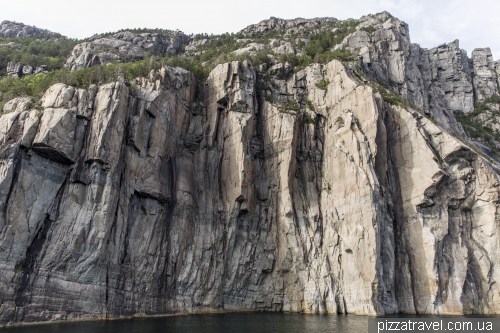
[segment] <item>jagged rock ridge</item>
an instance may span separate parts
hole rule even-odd
[[[251,36],[255,34],[260,34],[275,30],[286,30],[289,32],[300,32],[304,30],[304,28],[319,27],[327,23],[335,23],[340,20],[334,18],[328,17],[321,18],[307,19],[300,18],[288,20],[272,17],[268,20],[264,20],[257,24],[251,25],[241,31],[244,35]]]
[[[41,29],[36,27],[27,25],[20,23],[4,20],[0,25],[0,37],[6,37],[10,38],[19,37],[25,37],[50,38],[56,38],[63,37],[59,34],[55,33],[45,29]]]
[[[458,40],[430,49],[423,49],[417,44],[411,43],[407,24],[386,12],[378,14],[366,16],[360,19],[361,23],[357,27],[357,31],[346,37],[341,44],[337,45],[336,49],[348,48],[359,54],[360,60],[358,65],[370,81],[386,83],[388,89],[401,96],[435,120],[445,129],[466,140],[467,136],[456,117],[473,113],[475,104],[500,93],[500,61],[493,61],[490,48],[475,49],[472,53],[472,57],[468,58],[465,50],[460,49]],[[483,145],[483,140],[477,138],[471,142],[486,153],[493,157],[490,150]],[[496,140],[491,145],[500,149],[500,141]]]
[[[163,54],[179,54],[183,45],[189,43],[190,37],[179,31],[166,32],[160,33],[155,32],[135,33],[131,31],[123,31],[107,36],[97,36],[86,42],[76,45],[65,64],[66,67],[72,70],[76,70],[97,65],[106,65],[118,61],[131,61],[143,59],[147,51]]]
[[[5,323],[236,310],[294,311],[316,313],[384,314],[389,313],[454,314],[470,313],[499,314],[498,237],[499,170],[495,161],[474,150],[454,114],[470,112],[477,87],[489,87],[494,80],[485,74],[496,67],[465,59],[456,42],[426,51],[409,42],[407,25],[386,13],[361,18],[376,28],[373,32],[358,29],[344,40],[345,47],[361,48],[360,62],[343,64],[335,60],[326,64],[312,64],[294,74],[286,64],[254,67],[248,60],[218,65],[201,86],[186,69],[166,67],[150,73],[148,77],[79,89],[62,84],[53,85],[34,109],[28,97],[7,102],[0,123],[0,320]],[[376,80],[395,83],[390,87],[421,109],[391,102],[392,96],[377,91]],[[470,80],[471,67],[483,71],[479,81]]]

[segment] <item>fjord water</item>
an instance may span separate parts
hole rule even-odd
[[[11,327],[0,329],[1,332],[12,333],[120,333],[196,333],[200,332],[205,333],[290,333],[362,333],[367,332],[368,322],[367,317],[350,315],[316,315],[281,313],[232,313],[228,314],[197,315],[164,317],[138,319],[84,322],[58,323],[19,327]]]

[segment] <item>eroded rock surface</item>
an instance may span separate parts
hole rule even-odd
[[[20,77],[31,74],[37,74],[43,72],[47,73],[47,71],[45,71],[45,66],[39,66],[23,65],[19,63],[11,62],[10,61],[7,65],[6,71],[8,75],[10,75],[14,77]]]
[[[316,18],[311,19],[307,19],[299,18],[287,20],[275,17],[271,17],[270,19],[261,21],[257,24],[253,24],[242,30],[242,34],[247,35],[260,34],[275,30],[290,30],[290,32],[299,32],[304,29],[314,27],[318,27],[326,23],[335,23],[340,20],[330,17]]]
[[[50,31],[45,29],[41,29],[33,26],[26,25],[21,23],[4,20],[0,25],[0,37],[6,37],[10,38],[19,37],[26,37],[49,38],[56,38],[61,37],[61,35]]]
[[[144,58],[146,52],[150,52],[162,54],[177,54],[181,52],[182,46],[189,43],[190,37],[179,31],[159,33],[136,33],[129,31],[123,31],[110,35],[93,37],[88,41],[75,46],[70,56],[64,66],[72,70],[76,70],[97,65],[105,65],[113,62],[126,61],[136,61]]]
[[[491,51],[488,47],[483,49],[475,49],[472,53],[471,58],[474,74],[473,81],[477,100],[482,101],[486,98],[499,93],[498,78],[498,73],[494,70],[498,67],[498,63],[493,62]]]
[[[248,61],[234,61],[216,66],[202,85],[185,69],[166,67],[126,83],[122,80],[85,89],[55,83],[35,106],[28,97],[8,101],[0,118],[0,324],[27,322],[238,310],[286,311],[313,313],[349,313],[365,315],[398,313],[439,314],[499,314],[499,202],[500,180],[498,163],[474,149],[456,117],[474,113],[474,103],[491,100],[498,88],[500,68],[488,49],[476,49],[470,60],[456,41],[428,50],[410,42],[407,24],[386,13],[365,16],[337,48],[359,52],[359,60],[346,64],[334,60],[326,64],[313,64],[297,71],[287,62],[255,67]],[[155,45],[144,43],[160,37],[125,32],[75,47],[81,51],[69,62],[73,69],[90,66],[103,45],[119,60]],[[287,20],[271,19],[245,29],[249,36],[269,31],[317,28],[336,19]],[[289,41],[278,39],[254,46],[250,37],[237,42],[245,47],[272,49],[278,54],[301,53]],[[494,127],[499,108],[492,102],[490,112],[475,116]],[[191,53],[210,41],[201,38],[188,46]],[[394,96],[403,96],[408,103],[395,103]]]
[[[321,313],[381,314],[398,312],[436,314],[500,313],[495,269],[500,263],[497,254],[499,176],[496,167],[417,111],[391,105],[338,61],[324,65],[313,65],[281,81],[283,102],[268,102],[257,88],[258,72],[249,62],[233,62],[217,66],[202,87],[197,90],[194,75],[182,69],[165,67],[137,81],[133,92],[121,82],[81,89],[59,84],[52,86],[42,99],[42,110],[31,110],[19,100],[0,120],[1,149],[0,218],[0,319],[4,323],[175,313],[211,312],[243,309]],[[294,99],[301,111],[288,107]],[[327,80],[327,87],[316,84]]]

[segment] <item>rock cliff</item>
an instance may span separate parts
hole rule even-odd
[[[274,31],[285,30],[289,33],[303,33],[306,29],[311,28],[322,28],[325,24],[330,23],[335,23],[339,21],[337,19],[329,17],[309,19],[298,18],[296,19],[287,20],[274,17],[272,17],[268,20],[264,20],[257,24],[251,25],[246,28],[242,30],[243,35],[252,36],[252,35],[265,33],[270,31]]]
[[[181,68],[164,67],[143,78],[81,88],[60,84],[53,85],[36,106],[26,97],[6,103],[0,121],[0,323],[7,323],[238,310],[291,311],[314,313],[349,313],[367,315],[395,313],[444,314],[500,314],[499,216],[500,172],[497,161],[482,152],[454,116],[473,113],[474,103],[493,96],[499,75],[488,49],[476,50],[470,60],[455,41],[427,51],[410,42],[407,25],[386,13],[363,17],[359,28],[344,38],[342,47],[360,51],[360,59],[346,64],[336,60],[323,64],[313,64],[295,72],[286,64],[252,66],[250,61],[233,61],[216,66],[202,85],[197,83],[193,74]],[[252,27],[260,29],[288,24],[278,21]]]
[[[190,37],[179,31],[163,32],[152,32],[137,33],[130,31],[123,31],[111,35],[97,36],[91,38],[85,42],[75,46],[70,56],[67,60],[64,66],[72,70],[76,70],[97,65],[105,65],[119,61],[129,61],[140,60],[144,58],[146,52],[150,52],[160,54],[176,54],[180,53],[182,46],[190,41]]]
[[[6,37],[10,38],[21,37],[33,37],[46,39],[63,37],[60,34],[52,32],[48,30],[35,27],[16,22],[8,21],[6,20],[0,23],[0,37]]]
[[[14,77],[21,77],[27,75],[33,74],[37,74],[42,72],[49,73],[43,69],[45,69],[43,65],[41,66],[21,65],[23,64],[12,62],[8,62],[6,70],[8,75],[10,75]]]

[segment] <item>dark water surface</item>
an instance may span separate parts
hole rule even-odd
[[[321,315],[278,313],[231,313],[226,314],[196,315],[138,319],[66,323],[58,323],[18,327],[0,328],[0,332],[5,333],[107,333],[192,333],[277,333],[338,333],[366,333],[368,325],[367,317],[351,315]]]
[[[252,312],[254,313],[240,313],[197,315],[143,318],[103,321],[96,321],[65,323],[55,323],[16,327],[0,328],[0,333],[154,333],[271,333],[368,333],[368,317],[351,315],[320,315],[289,313]],[[469,320],[483,320],[473,316],[427,316],[405,315],[390,315],[379,319],[399,318],[404,320],[411,319],[427,319],[431,320],[450,319],[454,321]],[[493,332],[500,332],[500,316],[488,316],[485,320],[494,321],[494,326]]]

